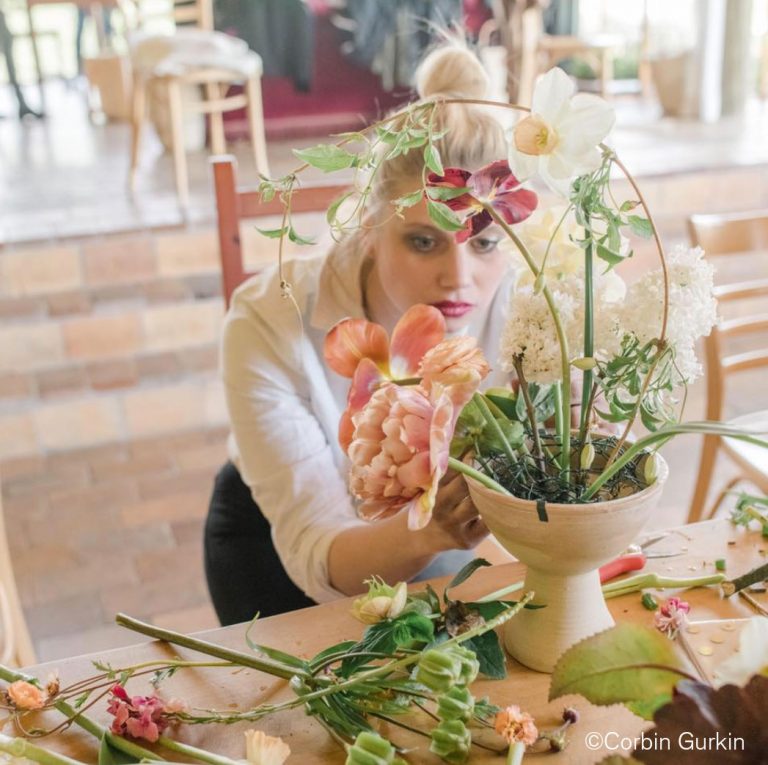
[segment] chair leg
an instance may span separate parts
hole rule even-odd
[[[133,191],[135,187],[136,179],[136,172],[138,167],[141,142],[141,136],[145,119],[146,99],[146,83],[142,77],[135,75],[133,85],[131,119],[131,154],[129,176],[129,188]]]
[[[210,123],[210,127],[211,149],[213,154],[218,155],[226,153],[226,143],[224,130],[223,115],[222,111],[213,111],[209,113]],[[206,83],[205,87],[207,100],[211,102],[221,99],[221,88],[219,83],[211,83]]]
[[[267,155],[260,75],[248,79],[246,84],[247,106],[250,134],[257,170],[264,176],[269,177],[270,173]]]
[[[720,442],[719,436],[705,435],[698,472],[698,479],[689,511],[687,522],[692,524],[702,519],[705,505],[711,482],[714,467]]]
[[[189,205],[189,187],[185,147],[185,142],[183,126],[183,108],[180,83],[174,79],[168,79],[168,97],[172,144],[177,191],[180,204],[186,210]]]

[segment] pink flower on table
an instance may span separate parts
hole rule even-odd
[[[516,705],[510,705],[496,714],[494,725],[495,731],[507,741],[510,745],[520,742],[527,746],[534,744],[538,738],[539,733],[532,716],[524,712]]]
[[[497,160],[473,173],[459,168],[446,168],[443,175],[429,173],[427,187],[467,188],[467,193],[441,202],[454,211],[469,211],[466,221],[466,226],[456,234],[456,241],[463,242],[479,233],[493,222],[493,218],[485,206],[489,205],[509,224],[516,224],[530,216],[537,206],[538,198],[535,192],[520,187],[520,181],[513,175],[508,162],[504,160]]]
[[[364,319],[345,319],[337,323],[327,334],[324,345],[324,358],[329,367],[340,375],[352,379],[347,401],[347,407],[341,418],[338,435],[341,446],[346,452],[349,447],[354,429],[352,421],[353,415],[364,407],[375,390],[386,381],[413,378],[425,353],[443,340],[446,330],[444,317],[436,307],[418,304],[412,307],[397,322],[390,340],[385,329],[379,325]]]
[[[406,387],[387,382],[373,393],[368,403],[351,418],[354,428],[348,454],[351,461],[350,491],[361,500],[360,515],[370,520],[388,517],[407,507],[410,529],[422,529],[430,520],[438,485],[447,468],[450,444],[455,423],[455,408],[445,390],[434,391],[431,399],[420,386]]]
[[[459,412],[472,396],[481,382],[491,370],[480,348],[478,348],[476,339],[468,336],[458,336],[444,340],[425,354],[419,367],[418,374],[422,379],[421,384],[429,394],[436,383],[446,388],[454,406]]]
[[[688,619],[687,615],[690,610],[690,604],[676,597],[672,597],[667,600],[654,615],[654,623],[657,629],[663,633],[667,634],[670,639],[674,639],[680,630],[687,625]]]
[[[122,685],[116,684],[112,689],[112,696],[108,705],[108,712],[114,716],[110,730],[115,734],[145,739],[150,742],[156,742],[170,723],[169,714],[180,710],[182,702],[174,700],[172,708],[156,695],[148,696],[136,696],[130,697]]]

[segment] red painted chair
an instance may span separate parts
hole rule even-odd
[[[256,188],[238,188],[236,182],[236,161],[233,156],[224,155],[212,158],[217,209],[223,292],[226,307],[228,308],[233,290],[253,274],[244,267],[240,229],[240,220],[283,214],[283,207],[279,197],[264,202]],[[324,211],[341,193],[348,190],[348,186],[335,184],[304,186],[293,191],[291,204],[292,214]]]

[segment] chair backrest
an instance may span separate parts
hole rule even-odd
[[[246,271],[243,259],[240,225],[241,219],[247,219],[279,215],[283,213],[283,202],[277,197],[265,202],[256,188],[238,188],[236,181],[236,160],[231,154],[212,157],[217,210],[223,292],[226,307],[228,308],[233,291],[253,273]],[[324,211],[341,194],[349,190],[348,185],[324,185],[302,186],[294,191],[291,201],[291,213],[307,213]]]
[[[727,375],[768,365],[768,344],[764,339],[768,329],[768,313],[755,313],[751,307],[746,314],[736,304],[740,301],[751,301],[768,296],[768,278],[756,278],[743,281],[720,284],[715,288],[715,294],[722,307],[734,306],[739,313],[733,318],[722,319],[704,342],[707,368],[707,418],[722,419],[725,392],[724,383]],[[708,258],[722,258],[738,254],[768,252],[768,210],[744,213],[693,215],[687,221],[692,245],[703,247]],[[725,342],[731,337],[762,334],[758,341],[765,346],[744,352],[726,355]]]
[[[201,29],[212,31],[214,27],[213,12],[213,4],[212,0],[173,0],[173,19],[176,24],[192,24]]]
[[[17,590],[7,542],[1,496],[0,498],[0,664],[15,666],[25,666],[35,664],[36,658],[27,627]]]

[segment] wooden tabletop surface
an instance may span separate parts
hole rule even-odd
[[[507,679],[500,681],[478,681],[472,688],[476,697],[487,696],[498,705],[516,704],[533,714],[540,729],[558,725],[564,704],[572,704],[582,713],[579,723],[571,729],[570,746],[562,754],[529,754],[531,762],[578,765],[598,762],[609,750],[589,751],[586,741],[588,732],[610,732],[635,737],[648,725],[621,706],[596,708],[577,696],[548,703],[549,676],[526,669],[509,658]],[[714,560],[724,557],[730,579],[766,561],[768,542],[759,532],[733,527],[728,521],[718,520],[674,529],[667,538],[655,544],[648,552],[683,552],[677,557],[649,559],[646,569],[665,575],[690,577],[715,572]],[[320,725],[296,709],[268,718],[257,724],[186,726],[171,734],[174,738],[239,759],[244,758],[244,729],[257,726],[272,735],[282,736],[293,750],[288,765],[342,764],[346,756]],[[253,670],[197,669],[178,673],[162,685],[163,697],[183,697],[190,705],[231,711],[291,698],[286,682]],[[342,639],[358,639],[364,629],[349,613],[351,600],[340,601],[266,619],[253,626],[250,636],[255,642],[308,657]],[[39,665],[27,671],[44,679],[53,669],[59,670],[62,686],[95,674],[91,661],[97,658],[118,667],[149,660],[176,657],[195,659],[201,655],[157,642],[147,642],[131,647]],[[700,588],[686,592],[693,620],[752,617],[755,613],[739,596],[724,599],[716,588]],[[518,562],[480,570],[453,595],[469,601],[521,579],[525,568]],[[97,741],[81,729],[76,727],[40,742],[84,762],[97,762]],[[653,615],[642,608],[638,593],[607,601],[615,619],[652,625]],[[428,740],[401,730],[381,730],[401,744],[420,748],[407,756],[410,763],[440,763],[428,750]],[[245,637],[246,624],[200,633],[205,639],[247,652]],[[470,763],[503,763],[503,758],[474,747]],[[88,712],[95,720],[109,725],[104,703]],[[128,685],[134,694],[148,690],[138,678]],[[758,596],[764,606],[768,606],[766,595]],[[440,593],[445,580],[434,583]]]

